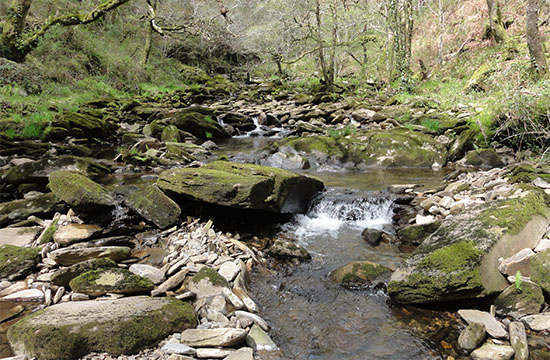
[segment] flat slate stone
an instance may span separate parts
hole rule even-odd
[[[499,345],[487,342],[481,347],[477,349],[471,353],[471,358],[474,360],[507,360],[511,359],[514,354],[514,350],[511,346],[503,345]]]
[[[257,351],[275,351],[279,350],[278,346],[276,345],[265,331],[261,329],[261,327],[256,324],[254,324],[246,338],[246,343],[252,348]]]
[[[503,325],[496,320],[494,316],[489,313],[476,310],[459,310],[458,312],[461,317],[469,324],[474,323],[480,323],[484,325],[487,332],[491,337],[499,339],[504,339],[508,338],[508,334]]]
[[[220,328],[218,329],[189,329],[184,331],[181,335],[181,343],[185,344],[192,347],[230,347],[242,345],[245,342],[247,331],[242,329],[226,328]]]
[[[127,205],[133,210],[146,220],[151,222],[161,229],[165,229],[177,223],[181,214],[181,210],[177,203],[176,203],[162,192],[156,185],[151,185],[142,190],[134,192],[125,199]]]
[[[79,242],[85,241],[89,239],[97,233],[102,231],[104,229],[96,225],[82,224],[71,224],[64,226],[57,229],[53,236],[53,241],[62,246],[68,246],[74,243]]]
[[[106,246],[104,247],[80,248],[64,248],[52,251],[48,256],[59,265],[72,265],[87,260],[97,258],[108,258],[116,262],[119,261],[124,260],[130,257],[131,249],[127,247],[111,246]]]
[[[61,360],[78,358],[90,352],[106,352],[114,356],[139,352],[143,348],[153,346],[169,335],[196,325],[196,318],[191,305],[175,299],[142,297],[129,297],[116,300],[65,302],[46,308],[31,315],[11,326],[8,332],[8,339],[15,354],[31,357],[35,356],[42,360]]]
[[[42,227],[36,226],[32,227],[22,227],[6,228],[0,229],[0,245],[12,245],[21,247],[28,245],[34,241],[38,236],[42,230]]]
[[[550,330],[550,312],[549,312],[539,314],[527,316],[521,319],[521,320],[526,326],[532,330],[539,331]]]

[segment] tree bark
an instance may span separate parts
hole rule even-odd
[[[87,24],[92,22],[102,17],[107,13],[130,1],[131,0],[106,0],[88,13],[80,14],[69,14],[58,16],[50,16],[36,30],[29,32],[25,32],[25,23],[32,0],[13,0],[11,4],[6,17],[3,22],[3,30],[0,39],[0,56],[18,62],[23,62],[25,58],[37,45],[40,40],[49,29],[55,25],[68,26]]]
[[[323,23],[322,25],[321,8],[320,1],[316,0],[315,3],[316,7],[315,8],[315,15],[317,30],[316,28],[316,33],[318,49],[317,53],[318,55],[318,59],[321,69],[323,77],[323,82],[324,80],[326,86],[329,87],[331,86],[329,72],[326,62],[325,51],[324,52],[325,45],[322,36],[322,29]]]
[[[539,74],[545,74],[548,70],[546,57],[544,49],[541,35],[539,31],[538,24],[540,5],[539,0],[527,0],[526,19],[526,38],[530,56],[534,67]]]

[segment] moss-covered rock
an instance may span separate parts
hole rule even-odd
[[[107,293],[112,293],[130,295],[145,294],[154,289],[154,283],[150,280],[134,274],[127,269],[115,267],[93,270],[84,273],[72,279],[69,284],[73,291],[86,294],[95,297],[104,295]]]
[[[70,112],[59,115],[53,122],[52,126],[67,129],[71,135],[80,138],[86,138],[90,139],[95,138],[104,139],[114,135],[116,128],[112,123],[101,118],[92,115],[73,112]]]
[[[393,275],[388,287],[389,295],[398,303],[425,303],[481,297],[502,291],[509,285],[498,270],[499,258],[508,258],[523,249],[534,247],[549,223],[550,212],[545,203],[541,193],[533,190],[525,193],[523,197],[497,201],[480,205],[458,215],[445,219],[438,230],[426,239]]]
[[[507,176],[511,183],[529,183],[536,179],[540,177],[541,178],[546,181],[550,181],[550,174],[548,168],[537,168],[533,166],[525,164],[521,164],[513,167],[508,171]]]
[[[486,169],[496,168],[500,168],[504,166],[504,164],[499,156],[494,149],[481,149],[469,151],[466,155],[466,164]]]
[[[331,280],[340,284],[346,287],[362,287],[371,285],[377,282],[387,280],[392,271],[385,266],[367,261],[354,261],[343,266],[331,272],[330,277]]]
[[[53,159],[43,159],[38,161],[28,162],[21,165],[11,167],[5,175],[3,180],[10,184],[17,184],[32,183],[47,184],[50,173],[60,170],[76,170],[88,177],[93,178],[98,178],[110,173],[110,169],[90,158],[77,157],[73,156],[60,156]]]
[[[56,360],[75,359],[91,352],[108,353],[114,356],[136,353],[144,348],[155,345],[170,334],[196,326],[196,317],[192,306],[179,300],[168,298],[131,297],[116,300],[68,302],[52,306],[26,317],[9,328],[8,339],[12,348],[17,355],[35,356],[42,360]]]
[[[480,66],[472,75],[469,81],[463,90],[466,92],[474,92],[472,91],[482,92],[486,91],[488,86],[487,82],[490,77],[496,70],[495,63],[488,62]]]
[[[165,127],[161,135],[161,141],[166,142],[180,142],[181,140],[180,130],[175,126],[174,125],[170,125],[166,127]]]
[[[429,224],[421,225],[409,225],[399,230],[397,234],[401,242],[407,244],[418,245],[422,243],[428,236],[436,231],[441,225],[441,221],[437,221]]]
[[[56,212],[61,212],[67,207],[62,204],[58,204],[58,200],[54,193],[48,193],[46,194],[40,195],[31,199],[26,199],[16,200],[0,204],[0,226],[5,226],[20,221],[24,220],[31,216],[44,217],[49,217]]]
[[[53,193],[60,199],[72,206],[77,208],[92,207],[105,207],[113,205],[114,199],[110,193],[102,186],[88,178],[76,172],[63,170],[51,173],[49,177],[50,182],[49,185]]]
[[[0,279],[13,280],[24,276],[31,272],[32,269],[37,265],[40,260],[40,248],[27,248],[10,245],[2,245],[0,248]]]
[[[211,268],[207,267],[203,267],[192,279],[191,281],[196,284],[204,280],[209,281],[212,285],[217,286],[223,286],[227,287],[228,285],[227,281],[216,271]]]
[[[472,150],[474,146],[474,142],[476,137],[476,132],[472,129],[464,131],[455,139],[450,148],[448,154],[448,161],[456,161],[460,159],[465,155],[467,151]]]
[[[506,316],[510,316],[516,319],[519,319],[525,316],[539,313],[544,303],[544,296],[540,286],[534,283],[527,281],[522,281],[517,284],[511,285],[506,289],[496,298],[494,303],[497,313]]]
[[[51,282],[56,285],[61,286],[69,286],[69,282],[76,277],[82,274],[91,270],[112,268],[117,267],[117,264],[112,260],[108,258],[101,258],[97,259],[93,259],[84,261],[73,265],[68,267],[61,268],[57,270],[52,274],[51,278]]]
[[[167,126],[163,123],[157,120],[154,121],[144,126],[142,133],[147,136],[158,138],[159,138],[166,127]]]
[[[198,112],[186,112],[178,112],[172,115],[169,119],[170,124],[175,126],[179,129],[190,133],[199,138],[204,139],[217,138],[215,139],[224,138],[230,138],[229,134],[225,131],[221,125],[209,115],[205,115]]]
[[[531,273],[531,280],[533,281],[541,287],[547,296],[550,296],[550,276],[549,278],[550,270],[550,250],[546,250],[541,252],[530,258],[529,264]]]
[[[287,171],[258,165],[244,164],[222,161],[215,161],[201,168],[172,169],[161,173],[158,182],[159,188],[172,196],[181,196],[194,201],[243,209],[262,210],[280,213],[296,213],[305,211],[309,201],[315,194],[324,188],[323,183],[316,179]]]
[[[151,222],[161,229],[165,229],[177,223],[181,214],[181,209],[174,201],[167,196],[155,185],[150,185],[144,189],[133,193],[128,196],[125,201],[130,208],[136,212],[146,220]]]

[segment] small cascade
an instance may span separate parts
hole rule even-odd
[[[366,228],[374,228],[381,229],[392,223],[393,211],[393,203],[389,198],[382,196],[378,193],[373,193],[339,194],[334,191],[329,191],[320,195],[311,203],[309,211],[304,215],[297,215],[292,222],[283,226],[283,231],[293,233],[299,241],[307,243],[313,238],[321,234],[325,236],[337,237],[339,232],[343,229],[346,231],[361,231]]]

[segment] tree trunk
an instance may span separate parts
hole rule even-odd
[[[141,65],[146,66],[148,62],[150,55],[152,46],[154,27],[154,23],[156,15],[156,9],[158,4],[158,0],[147,0],[148,9],[147,22],[145,32],[145,42],[141,60]]]
[[[389,4],[388,15],[392,38],[392,49],[391,64],[393,65],[392,74],[392,79],[400,78],[402,84],[408,83],[410,76],[410,63],[412,47],[413,24],[414,26],[412,0],[390,0]]]
[[[491,0],[487,0],[488,14],[488,21],[483,38],[486,39],[492,39],[498,44],[504,43],[508,40],[508,36],[504,27],[504,22],[503,24],[501,9],[499,0]]]
[[[548,70],[546,57],[540,32],[539,33],[538,24],[540,5],[539,0],[527,0],[526,19],[526,39],[530,55],[534,68],[541,74],[545,74]]]
[[[13,0],[8,10],[7,16],[3,20],[3,28],[0,37],[0,56],[16,62],[23,62],[28,54],[37,46],[39,41],[50,28],[56,25],[66,26],[70,26],[90,23],[102,17],[108,12],[131,0],[106,0],[88,13],[80,14],[70,14],[58,16],[51,16],[46,19],[43,24],[40,24],[37,29],[30,32],[25,32],[25,22],[32,0]]]
[[[320,2],[319,0],[316,0],[315,5],[316,5],[315,12],[316,23],[317,27],[316,32],[318,51],[317,49],[318,59],[322,72],[324,84],[329,87],[333,84],[330,84],[330,78],[328,68],[326,62],[325,52],[324,49],[325,45],[322,36],[322,22]]]

